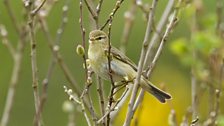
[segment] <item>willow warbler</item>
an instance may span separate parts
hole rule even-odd
[[[89,37],[89,44],[88,55],[89,61],[88,63],[92,69],[97,75],[106,80],[110,80],[110,75],[112,75],[113,81],[116,82],[133,82],[137,75],[137,67],[134,62],[133,62],[126,56],[120,51],[114,47],[111,47],[110,55],[112,56],[110,63],[111,71],[113,72],[109,72],[108,55],[108,35],[104,32],[100,30],[95,30],[90,32]],[[171,97],[170,95],[154,86],[154,85],[143,76],[141,76],[140,84],[141,88],[150,93],[157,98],[160,102],[165,103],[166,99],[170,99]]]

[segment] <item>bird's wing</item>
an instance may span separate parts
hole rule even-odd
[[[110,53],[112,54],[113,58],[117,58],[116,59],[129,65],[136,71],[137,71],[137,67],[133,61],[132,61],[125,55],[119,50],[114,47],[111,47],[111,51],[110,49],[111,52]],[[105,50],[108,52],[108,49]]]

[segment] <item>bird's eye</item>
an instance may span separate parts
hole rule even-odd
[[[97,40],[101,40],[102,38],[103,37],[98,37]]]
[[[101,40],[105,38],[105,37],[100,36],[95,39],[97,40]]]

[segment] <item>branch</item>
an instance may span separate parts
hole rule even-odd
[[[80,88],[79,90],[78,85],[76,81],[73,77],[73,76],[68,68],[68,67],[65,63],[59,51],[60,47],[59,46],[54,44],[51,36],[49,31],[45,20],[41,18],[40,20],[39,20],[43,31],[48,41],[49,46],[52,52],[52,53],[56,59],[57,61],[57,62],[64,73],[64,74],[66,78],[69,82],[74,90],[78,95],[81,95]]]
[[[12,9],[13,10],[11,7],[9,1],[11,0],[5,0],[3,1],[5,5],[10,18],[15,29],[20,38],[21,38],[21,33],[19,25],[14,13],[13,13]]]
[[[31,53],[30,51],[31,55],[31,61],[32,77],[32,84],[34,96],[34,101],[36,113],[35,114],[39,113],[38,112],[38,107],[40,103],[39,102],[39,92],[38,88],[39,84],[38,82],[38,78],[37,69],[38,71],[37,65],[36,50],[36,46],[37,42],[36,44],[34,29],[35,29],[34,24],[34,15],[32,14],[32,10],[34,7],[33,2],[35,1],[30,0],[29,3],[30,3],[27,7],[28,9],[27,10],[29,15],[28,19],[28,23],[30,35],[30,45]],[[35,124],[33,125],[37,126],[40,126],[40,120],[37,120],[39,121]]]
[[[95,22],[94,22],[97,29],[98,27],[98,15],[94,7],[94,10],[93,7],[94,6],[92,2],[91,4],[87,1],[89,0],[84,0],[85,3],[91,15],[91,16]],[[83,0],[79,1],[81,2]]]
[[[74,102],[76,104],[80,105],[85,118],[87,122],[88,126],[92,126],[91,123],[90,119],[87,114],[84,103],[82,98],[80,98],[80,100],[74,95],[72,89],[68,89],[65,85],[64,88],[64,89],[68,96],[69,96],[69,100]]]
[[[136,6],[135,2],[132,2],[131,6],[129,10],[125,12],[124,16],[125,20],[124,28],[123,29],[123,33],[121,39],[121,41],[120,44],[121,42],[120,49],[124,54],[126,51],[126,47],[128,43],[128,41],[130,34],[131,30],[133,26],[134,21],[136,12]]]
[[[162,32],[162,30],[167,22],[167,20],[173,8],[175,1],[176,0],[169,0],[165,9],[156,28],[156,33],[153,34],[155,35],[153,35],[151,40],[150,41],[147,52],[145,61],[144,62],[144,67],[149,66],[149,62],[151,61],[150,59],[153,55],[155,53],[151,52],[154,51],[151,49],[155,48],[156,43],[157,43],[159,38],[161,37],[160,35]]]
[[[43,6],[45,4],[46,0],[43,0],[40,4],[40,5],[35,8],[35,9],[31,11],[31,15],[34,16],[36,15]]]
[[[109,17],[105,23],[100,29],[101,30],[103,30],[105,27],[111,20],[114,16],[117,11],[120,7],[124,0],[118,0],[116,3],[116,4],[114,8],[110,14]]]
[[[126,114],[126,118],[123,126],[129,126],[131,122],[132,118],[134,114],[134,113],[133,109],[135,100],[137,93],[137,92],[139,85],[140,80],[142,71],[143,69],[143,62],[145,58],[148,45],[149,41],[148,41],[150,34],[152,30],[152,24],[154,16],[155,10],[158,0],[153,0],[152,6],[151,8],[151,12],[149,14],[149,18],[147,24],[146,33],[145,31],[145,36],[142,47],[141,55],[139,61],[137,75],[132,92],[130,100],[128,106],[128,112]]]
[[[217,17],[216,32],[222,37],[224,37],[222,34],[224,31],[224,30],[221,26],[221,25],[223,21],[223,6],[224,8],[223,3],[221,0],[216,0],[216,13]]]
[[[97,90],[99,98],[100,107],[101,113],[101,115],[105,115],[106,110],[105,109],[105,101],[104,97],[105,97],[103,85],[102,83],[103,83],[101,78],[98,76],[97,77],[97,82],[98,80],[97,85]],[[107,125],[106,124],[106,120],[104,119],[102,123],[103,126]]]
[[[152,50],[151,50],[155,45],[160,36],[159,37],[159,33],[161,33],[163,28],[165,25],[169,16],[170,12],[171,12],[174,5],[175,0],[169,0],[169,1],[164,11],[163,15],[162,15],[158,25],[156,29],[158,29],[155,31],[157,31],[153,36],[149,44],[148,50],[147,51],[146,58],[144,62],[144,66],[147,66],[147,64],[151,56],[149,55],[152,55]],[[143,95],[145,91],[141,89],[140,93],[137,98],[134,106],[134,110],[135,112],[138,106],[140,102],[141,103]],[[148,70],[147,71],[146,79],[147,77],[148,79],[151,73],[154,68],[153,66],[150,66]],[[158,61],[154,59],[156,58],[154,57],[153,61]]]
[[[114,97],[113,99],[114,94],[115,86],[112,74],[111,63],[112,58],[111,51],[111,29],[113,18],[112,16],[111,19],[109,22],[109,26],[108,30],[109,28],[108,35],[108,57],[107,55],[108,63],[108,70],[110,78],[111,83],[111,85],[112,83],[109,97],[109,101],[108,106],[109,110],[110,110],[114,101]],[[107,124],[106,122],[107,126],[111,125],[110,124],[110,112],[107,116]]]
[[[174,25],[175,27],[178,21],[177,15],[178,11],[177,9],[170,15],[171,17],[171,19],[163,36],[159,46],[153,60],[151,64],[151,68],[154,68],[154,67],[156,64],[159,58],[159,56],[160,56],[165,43],[167,40],[168,36],[173,28],[174,28]],[[148,72],[151,73],[151,71],[152,69],[151,70],[150,68]]]
[[[45,77],[42,82],[43,87],[42,88],[42,93],[40,97],[40,103],[38,107],[38,111],[34,118],[34,124],[35,124],[40,120],[40,116],[43,110],[45,102],[46,102],[47,98],[47,91],[49,83],[49,81],[52,75],[53,71],[55,67],[56,62],[54,61],[56,60],[54,56],[52,55],[48,69],[47,73]],[[55,42],[56,45],[60,45],[58,44],[60,43],[63,31],[64,31],[65,25],[67,22],[67,18],[68,6],[70,2],[70,0],[67,0],[65,3],[65,5],[63,7],[62,19],[60,27],[58,28]],[[43,18],[40,16],[38,16],[38,18]]]
[[[88,80],[87,81],[88,77],[87,78],[88,74],[88,70],[86,60],[86,52],[85,54],[86,50],[86,46],[85,33],[85,29],[83,25],[83,5],[82,0],[80,0],[80,5],[79,3],[80,11],[80,16],[79,20],[80,26],[80,30],[82,37],[82,46],[84,50],[82,57],[83,58],[85,73],[85,79],[87,83],[86,82],[87,86],[86,84],[87,87],[89,83],[87,82]]]
[[[119,101],[123,101],[122,100],[126,95],[129,89],[128,86],[121,96],[116,102],[113,106],[114,107],[109,108],[109,110],[105,113],[106,114],[102,116],[97,122],[98,124],[102,122],[108,115],[110,115],[111,112],[118,109],[116,109],[117,107],[117,105],[121,102]],[[109,125],[108,123],[107,125]]]
[[[6,7],[8,13],[13,25],[16,32],[19,36],[19,40],[16,48],[13,47],[9,41],[8,37],[7,39],[7,34],[8,34],[3,25],[1,25],[1,33],[3,44],[7,45],[6,46],[9,50],[13,58],[13,64],[14,62],[11,78],[10,77],[9,87],[7,93],[6,100],[0,124],[2,126],[7,126],[10,118],[10,116],[15,99],[16,87],[17,87],[20,76],[21,67],[25,45],[27,34],[27,30],[25,26],[23,25],[21,25],[25,28],[21,31],[17,20],[14,13],[13,12],[8,0],[4,0],[4,3]]]
[[[8,120],[9,122],[10,115],[12,108],[13,105],[15,100],[15,93],[17,85],[19,80],[21,68],[21,65],[23,57],[23,52],[20,52],[16,53],[16,55],[14,59],[14,62],[12,74],[10,81],[7,95],[6,99],[5,106],[2,116],[1,122],[1,126],[7,126],[8,124]]]
[[[86,0],[84,0],[85,3],[88,9],[94,20],[95,20],[95,19],[97,16],[97,14],[93,8],[92,10],[92,8],[88,1]]]
[[[0,35],[2,38],[2,44],[6,46],[8,49],[10,53],[13,58],[14,60],[15,58],[16,50],[15,49],[11,43],[10,41],[9,43],[8,34],[8,33],[5,27],[5,26],[0,24]]]
[[[21,67],[23,56],[23,55],[25,44],[24,42],[18,42],[18,48],[14,49],[13,49],[11,45],[8,41],[7,34],[4,34],[4,30],[2,28],[4,27],[1,27],[1,35],[3,39],[3,43],[4,41],[10,51],[12,55],[14,64],[13,67],[12,74],[10,79],[9,86],[7,93],[6,101],[5,103],[3,112],[0,124],[2,126],[7,126],[9,121],[10,116],[15,99],[15,95],[16,89],[19,79],[20,75]],[[22,38],[20,39],[25,39],[23,38]]]
[[[143,13],[147,20],[148,18],[148,13],[150,13],[149,10],[149,8],[145,8],[149,5],[147,4],[143,4],[142,0],[136,0],[136,2],[135,0],[136,4],[140,9]]]
[[[98,4],[96,8],[96,12],[98,16],[99,16],[101,9],[103,1],[104,0],[99,0]]]

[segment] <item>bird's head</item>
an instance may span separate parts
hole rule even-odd
[[[98,44],[107,45],[108,43],[107,44],[108,40],[108,37],[106,33],[100,30],[93,30],[95,31],[91,31],[89,34],[89,43],[92,44]]]

